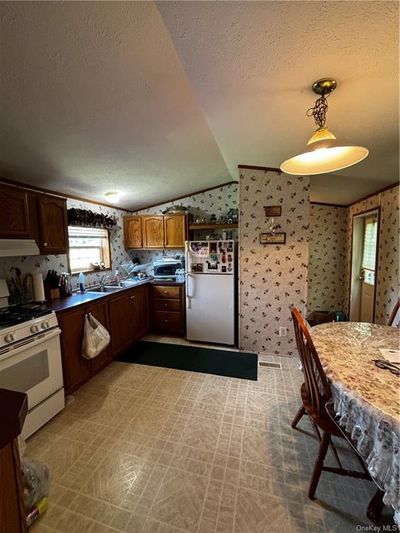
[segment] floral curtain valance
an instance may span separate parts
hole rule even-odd
[[[68,225],[74,226],[91,227],[98,227],[110,229],[114,228],[117,224],[116,217],[107,215],[100,213],[96,213],[90,210],[81,209],[73,208],[69,208],[68,211]]]

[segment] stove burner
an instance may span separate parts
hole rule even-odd
[[[6,327],[16,325],[51,313],[51,310],[45,307],[41,306],[37,304],[28,304],[21,306],[13,306],[1,309],[0,310],[0,327]]]

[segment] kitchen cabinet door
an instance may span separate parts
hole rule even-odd
[[[26,239],[32,237],[31,221],[29,211],[28,192],[17,188],[1,185],[0,188],[0,238],[24,238]]]
[[[102,303],[94,304],[87,308],[87,312],[92,314],[94,318],[95,318],[110,332],[108,316],[108,305],[107,301]],[[108,346],[104,351],[90,361],[91,370],[94,374],[109,364],[111,360],[111,346]]]
[[[39,221],[40,239],[39,246],[42,254],[56,254],[67,253],[68,245],[67,222],[67,215],[66,200],[61,198],[46,196],[38,196],[39,216]]]
[[[91,367],[90,362],[82,357],[81,352],[84,327],[84,322],[86,311],[86,307],[79,307],[78,309],[60,314],[58,316],[59,325],[61,329],[61,339],[62,360],[64,380],[64,386],[66,394],[70,393],[89,379],[91,372]]]
[[[111,360],[111,346],[108,347],[96,357],[90,360],[85,359],[82,355],[82,344],[84,332],[84,326],[86,314],[90,313],[103,325],[109,330],[108,311],[108,302],[104,301],[82,306],[74,310],[67,311],[58,315],[59,325],[62,331],[61,336],[62,362],[63,366],[64,384],[66,394],[72,392],[84,383],[93,375],[108,364]]]
[[[134,291],[132,300],[133,308],[133,340],[138,340],[142,337],[148,332],[149,328],[149,312],[148,293],[148,289],[147,285],[145,286],[137,287]]]
[[[109,318],[112,349],[113,358],[127,347],[133,340],[133,303],[134,297],[133,291],[125,291],[109,300]]]
[[[163,216],[143,216],[142,219],[143,243],[143,248],[151,248],[160,249],[164,248],[164,223]]]
[[[165,248],[182,248],[185,246],[186,234],[186,215],[164,215],[164,238]]]
[[[125,248],[130,249],[140,249],[143,247],[142,230],[142,216],[124,216],[124,236]]]

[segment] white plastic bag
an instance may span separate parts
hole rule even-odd
[[[85,318],[84,330],[82,346],[82,356],[87,359],[92,359],[101,353],[110,343],[110,335],[106,328],[95,318],[89,312]]]

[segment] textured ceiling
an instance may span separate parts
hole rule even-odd
[[[312,177],[312,196],[314,200],[347,203],[398,180],[399,113],[398,104],[399,70],[398,61],[398,4],[394,2],[297,2],[268,2],[161,2],[157,4],[190,80],[194,87],[207,120],[231,172],[235,172],[237,163],[276,167],[284,160],[302,151],[315,128],[313,119],[305,117],[305,111],[314,104],[315,96],[310,87],[314,80],[333,75],[338,81],[338,87],[330,99],[327,123],[338,139],[350,144],[360,144],[369,147],[370,155],[364,162],[329,176]]]
[[[333,175],[312,177],[312,199],[321,201],[347,203],[398,180],[398,4],[392,2],[158,2],[0,2],[1,28],[1,61],[0,174],[66,193],[102,200],[106,191],[117,189],[122,193],[121,206],[136,208],[238,178],[237,164],[246,164],[278,167],[283,160],[301,151],[315,127],[304,111],[313,104],[314,96],[309,87],[313,80],[330,74],[338,79],[338,88],[331,98],[327,123],[341,141],[368,146],[371,155],[362,163]]]

